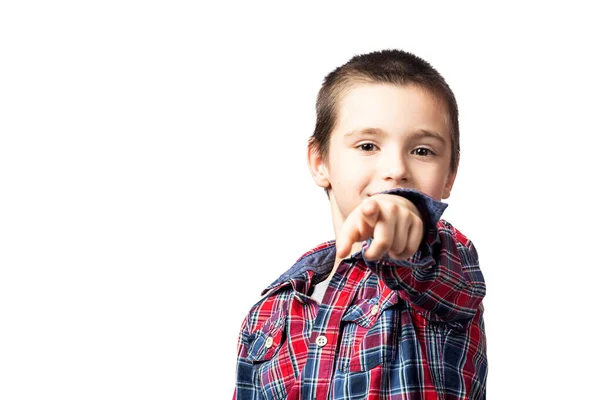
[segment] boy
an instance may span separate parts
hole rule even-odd
[[[237,382],[234,399],[485,399],[487,370],[486,345],[482,315],[485,286],[474,244],[440,216],[447,205],[439,200],[449,198],[456,174],[459,158],[458,112],[455,97],[445,81],[430,64],[411,54],[396,49],[356,56],[327,76],[318,95],[316,129],[308,144],[308,164],[315,182],[326,191],[330,204],[336,240],[324,243],[307,252],[285,273],[263,292],[264,296],[250,311],[243,323],[238,344]]]

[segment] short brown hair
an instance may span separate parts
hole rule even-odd
[[[325,78],[317,97],[316,108],[316,124],[314,132],[309,140],[309,144],[314,150],[319,152],[325,161],[328,161],[330,136],[335,126],[339,102],[345,92],[351,89],[353,83],[385,83],[401,85],[413,84],[430,91],[447,105],[447,109],[451,134],[451,155],[450,168],[452,172],[456,172],[460,155],[459,136],[458,108],[455,96],[443,77],[426,61],[406,51],[393,49],[372,52],[367,54],[356,55],[345,64],[329,73]]]

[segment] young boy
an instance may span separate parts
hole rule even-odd
[[[456,174],[459,158],[459,133],[457,104],[453,93],[438,72],[427,62],[407,52],[387,50],[356,56],[327,76],[318,95],[316,129],[308,144],[308,163],[315,183],[326,190],[330,203],[336,240],[324,243],[307,252],[286,272],[263,292],[264,296],[250,311],[243,323],[239,339],[235,399],[485,399],[487,364],[482,302],[485,286],[474,244],[449,223],[439,218],[447,205],[439,200],[449,198]]]

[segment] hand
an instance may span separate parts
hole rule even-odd
[[[415,254],[418,249],[423,237],[423,224],[421,216],[415,205],[409,200],[401,196],[389,194],[377,194],[362,201],[348,216],[342,226],[339,236],[336,240],[337,256],[342,259],[350,256],[352,245],[356,242],[361,242],[373,237],[373,241],[364,254],[365,258],[372,260],[377,260],[383,257],[387,251],[392,259],[406,260]]]

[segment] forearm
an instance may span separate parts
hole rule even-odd
[[[387,193],[401,195],[411,200],[421,212],[424,224],[425,237],[418,251],[406,261],[392,259],[387,255],[378,261],[366,261],[368,267],[382,279],[390,289],[399,291],[401,297],[432,320],[448,321],[469,319],[474,316],[485,294],[485,283],[479,267],[477,252],[473,244],[449,223],[439,219],[446,205],[420,193],[409,190],[394,190]],[[370,242],[369,240],[363,250],[363,254]]]
[[[400,297],[407,301],[418,310],[424,313],[429,319],[446,321],[473,318],[485,294],[486,288],[477,260],[476,252],[471,242],[469,244],[470,249],[457,243],[451,228],[440,222],[439,232],[434,242],[427,245],[428,249],[420,250],[407,261],[394,260],[387,256],[376,262],[366,261],[367,265],[393,290],[398,290]]]

